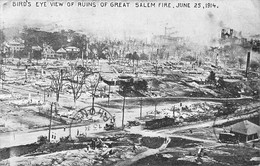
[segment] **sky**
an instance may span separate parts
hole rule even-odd
[[[152,2],[157,4],[163,1],[128,1],[131,7],[125,8],[119,8],[109,7],[109,3],[120,2],[127,2],[125,1],[86,1],[74,0],[74,7],[50,7],[49,2],[57,2],[53,0],[40,0],[47,3],[47,7],[36,7],[36,2],[31,0],[26,1],[31,2],[31,6],[17,6],[12,5],[22,1],[7,1],[8,5],[2,8],[3,9],[0,17],[2,26],[6,27],[26,25],[33,26],[47,30],[52,30],[68,29],[79,30],[85,34],[92,33],[101,37],[107,36],[114,38],[126,38],[131,37],[151,40],[153,35],[163,35],[165,32],[165,27],[171,28],[168,32],[177,32],[174,36],[187,37],[198,43],[205,44],[209,42],[212,38],[220,36],[220,32],[222,28],[232,28],[238,31],[242,31],[242,35],[246,37],[250,35],[260,34],[260,1],[256,0],[212,0],[209,2],[214,2],[219,8],[206,9],[184,8],[180,9],[174,8],[136,8],[134,3],[139,2],[147,3]],[[199,2],[203,5],[210,1],[200,0],[186,0],[182,1],[178,0],[174,0],[168,1],[166,0],[162,2],[171,3],[172,7],[181,2],[190,3],[192,7],[195,2]],[[78,2],[95,2],[98,7],[79,7],[75,4]],[[102,7],[98,5],[102,2],[108,2],[108,7]],[[63,0],[58,0],[66,4],[73,1]]]

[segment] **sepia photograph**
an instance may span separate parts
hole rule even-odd
[[[94,0],[0,0],[0,166],[198,166],[260,166],[260,0]]]

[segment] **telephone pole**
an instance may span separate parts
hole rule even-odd
[[[111,94],[110,89],[110,85],[109,85],[108,98],[108,106],[110,103],[110,92]]]
[[[156,72],[155,70],[156,73],[156,77],[158,74],[158,59],[159,49],[157,49],[156,58]]]
[[[48,140],[50,142],[51,128],[52,123],[51,125],[52,122],[52,113],[53,109],[52,111],[53,107],[53,104],[55,103],[51,102],[50,116],[50,122],[49,127]]]
[[[143,101],[141,96],[140,105],[140,121],[142,117],[142,109]]]
[[[125,92],[123,92],[124,94],[123,98],[123,102],[122,115],[122,130],[124,130],[124,113],[125,109],[124,111],[125,107]]]

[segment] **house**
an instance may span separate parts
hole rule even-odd
[[[70,59],[76,59],[79,55],[80,49],[76,47],[72,46],[69,46],[65,48],[66,51]]]
[[[25,47],[24,44],[16,41],[8,41],[10,42],[5,42],[4,45],[3,52],[5,53],[9,53],[10,56],[13,57],[15,53],[19,52],[20,51],[24,50]]]
[[[32,50],[35,51],[41,51],[42,49],[40,46],[36,45],[37,46],[32,46]]]
[[[72,46],[69,46],[64,49],[69,53],[79,53],[80,51],[80,49],[76,47]]]
[[[260,134],[260,126],[257,125],[247,120],[243,120],[245,121],[242,121],[230,126],[230,133],[233,133],[237,137],[240,142],[245,142],[253,140],[258,139]]]
[[[62,58],[67,58],[67,51],[63,48],[61,48],[56,51],[56,56]]]
[[[55,56],[55,52],[52,47],[46,44],[43,44],[43,49],[42,54],[43,58],[48,59],[58,58]]]

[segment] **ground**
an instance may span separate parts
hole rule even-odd
[[[253,99],[250,95],[238,97],[236,92],[232,93],[233,86],[228,90],[221,90],[205,83],[209,71],[200,70],[194,71],[188,69],[184,72],[167,70],[170,74],[156,76],[140,67],[142,77],[148,80],[148,91],[144,93],[146,97],[126,97],[124,125],[129,121],[139,121],[142,125],[122,129],[122,114],[123,98],[117,92],[118,88],[111,86],[110,98],[95,98],[95,105],[100,106],[115,117],[116,130],[104,131],[103,126],[109,122],[100,121],[93,123],[93,118],[100,120],[99,115],[92,116],[92,121],[88,120],[84,123],[74,124],[70,131],[71,115],[81,108],[90,107],[92,103],[91,91],[87,91],[78,100],[74,109],[73,96],[65,89],[60,95],[59,105],[51,107],[58,112],[52,114],[52,126],[51,135],[53,144],[34,145],[40,135],[48,136],[48,129],[50,122],[51,102],[57,101],[55,94],[43,90],[52,81],[48,78],[48,74],[40,75],[40,70],[29,70],[27,83],[25,81],[25,72],[23,67],[18,68],[12,65],[7,65],[6,70],[8,78],[2,86],[0,98],[0,116],[1,120],[0,129],[0,135],[2,154],[8,153],[13,155],[2,157],[1,165],[68,165],[73,163],[78,165],[113,165],[195,165],[202,161],[202,165],[244,165],[255,164],[249,160],[258,156],[259,142],[253,149],[252,144],[228,145],[218,143],[218,133],[224,131],[222,127],[214,125],[241,119],[247,119],[255,115],[260,106],[259,101]],[[89,150],[86,142],[65,143],[57,143],[60,139],[69,135],[69,130],[73,139],[80,134],[95,138],[112,136],[117,138],[113,141],[113,147],[106,147]],[[175,125],[153,130],[144,129],[145,121],[154,118],[160,119],[166,116],[172,118],[179,122]],[[132,68],[129,66],[121,66],[117,64],[108,65],[107,61],[101,61],[103,77],[117,77],[121,68]],[[235,111],[229,114],[219,115],[219,110],[230,110],[225,106],[227,102],[235,103]],[[198,160],[197,153],[203,145],[207,154]],[[98,92],[103,93],[102,88],[108,90],[108,85],[100,84]],[[126,134],[138,134],[139,139],[130,137]],[[125,135],[119,138],[115,135],[121,132]],[[28,150],[21,151],[27,143]],[[133,150],[133,144],[136,144],[137,150]],[[43,151],[44,147],[53,151]],[[55,64],[51,60],[50,65]],[[219,76],[221,71],[216,72]],[[11,146],[18,146],[10,149]],[[227,91],[229,96],[225,96]]]

